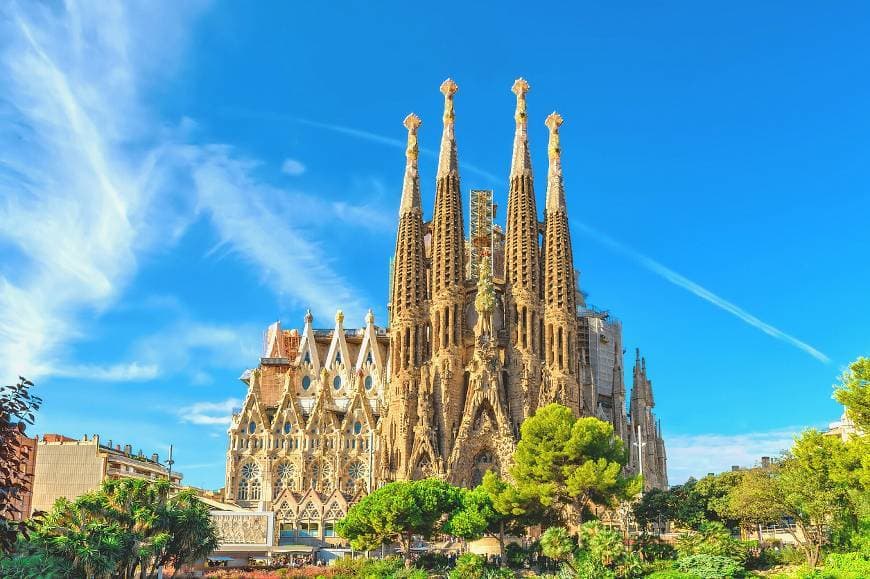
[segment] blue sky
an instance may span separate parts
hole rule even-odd
[[[94,433],[164,455],[171,442],[187,483],[215,488],[223,485],[226,417],[246,392],[237,376],[256,363],[265,327],[276,319],[297,327],[309,305],[323,327],[340,306],[357,325],[371,306],[382,323],[403,166],[404,116],[412,110],[422,117],[421,147],[438,149],[442,100],[437,87],[449,75],[458,82],[457,131],[463,190],[493,187],[503,220],[513,127],[511,83],[520,75],[529,80],[530,137],[541,200],[546,172],[546,115],[556,108],[562,115],[563,164],[576,261],[588,299],[623,320],[626,348],[643,348],[669,448],[672,481],[754,461],[787,445],[793,432],[839,418],[830,387],[847,362],[870,351],[869,269],[870,103],[870,8],[864,3],[741,2],[571,3],[566,6],[467,2],[424,10],[406,3],[217,3],[70,3],[12,2],[0,11],[0,365],[5,383],[21,373],[35,380],[45,400],[35,432]],[[424,205],[430,217],[436,157],[421,155]]]

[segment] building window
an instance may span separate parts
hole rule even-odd
[[[360,434],[362,429],[362,425],[360,421],[356,421],[353,426],[354,435],[355,434]]]
[[[249,462],[242,466],[240,472],[240,478],[238,486],[237,500],[259,500],[261,495],[260,470],[259,466],[255,463]]]
[[[342,384],[342,380],[340,376],[335,376],[333,381],[333,385],[335,390],[339,390],[340,389]]]
[[[274,495],[276,498],[283,489],[295,489],[295,479],[297,474],[296,465],[289,462],[281,462],[278,466],[275,472]]]
[[[292,424],[288,422],[285,422],[284,425],[283,430],[285,434],[289,434],[292,430]]]
[[[373,386],[373,379],[371,375],[369,375],[365,377],[364,381],[365,389],[367,390],[371,390]]]
[[[306,351],[304,358],[304,362],[308,364],[312,363],[311,362],[310,352]]]
[[[305,376],[303,377],[302,382],[302,387],[304,390],[308,390],[311,384],[311,380],[310,376]]]
[[[256,430],[256,425],[254,421],[251,421],[249,424],[248,429],[250,434],[254,434]]]
[[[335,537],[335,521],[326,521],[324,524],[324,537]]]

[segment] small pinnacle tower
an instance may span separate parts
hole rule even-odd
[[[555,112],[548,116],[545,123],[550,132],[548,149],[549,163],[545,216],[544,273],[545,362],[549,377],[547,401],[557,401],[568,406],[579,414],[583,409],[578,381],[580,364],[578,360],[576,294],[571,241],[566,208],[562,174],[559,129],[563,121],[561,116]]]
[[[444,98],[443,130],[436,179],[435,205],[431,226],[431,289],[430,312],[432,364],[432,392],[443,424],[439,424],[442,452],[449,453],[459,424],[464,403],[462,388],[462,348],[465,325],[464,301],[465,297],[465,263],[464,230],[455,130],[454,96],[459,87],[452,79],[446,79],[440,88]]]
[[[654,405],[652,382],[647,375],[645,358],[640,355],[639,349],[637,349],[633,375],[633,381],[630,404],[630,431],[629,436],[631,443],[629,463],[628,467],[634,474],[643,474],[645,490],[656,488],[667,488],[667,463],[664,444],[659,426],[653,412]]]
[[[513,84],[512,91],[516,96],[515,131],[509,186],[505,248],[505,278],[506,322],[511,359],[508,401],[514,430],[518,432],[519,424],[537,408],[540,391],[541,358],[543,321],[541,302],[541,261],[539,249],[539,226],[534,189],[534,181],[527,132],[526,94],[530,88],[525,79],[519,78]]]
[[[419,186],[417,130],[421,124],[419,117],[410,113],[403,122],[408,131],[405,171],[400,206],[390,309],[390,382],[388,418],[384,425],[385,443],[381,450],[382,456],[381,468],[385,479],[403,478],[402,466],[407,464],[411,448],[413,433],[411,429],[416,421],[416,399],[420,384],[420,367],[424,359],[427,313],[426,277],[424,255],[424,238],[421,201]]]

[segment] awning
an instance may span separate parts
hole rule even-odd
[[[315,547],[308,545],[278,545],[280,546],[275,546],[269,549],[273,553],[311,553],[315,551]]]

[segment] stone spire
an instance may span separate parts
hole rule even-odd
[[[454,432],[458,427],[464,405],[462,345],[465,326],[465,247],[462,202],[455,135],[454,95],[459,88],[453,80],[448,79],[439,87],[444,96],[443,131],[436,180],[435,205],[430,229],[431,233],[430,306],[429,310],[431,365],[439,370],[433,373],[432,394],[437,404],[443,405],[436,427],[442,438],[438,446],[446,453],[452,448]]]
[[[579,360],[576,302],[576,291],[571,240],[563,191],[558,131],[563,119],[555,112],[546,118],[546,126],[550,129],[547,203],[545,211],[545,238],[543,251],[544,273],[544,301],[546,336],[545,360],[551,376],[551,390],[559,400],[579,413],[584,406],[584,402],[578,386]]]
[[[460,345],[463,327],[463,314],[465,268],[464,231],[461,197],[454,133],[455,116],[453,106],[453,96],[459,88],[453,80],[447,79],[440,87],[445,97],[444,126],[436,182],[435,206],[431,225],[432,269],[431,282],[432,304],[432,323],[435,335],[441,337],[434,345],[433,352],[445,347],[455,347]]]
[[[404,119],[404,125],[408,130],[406,154],[406,163],[400,207],[400,215],[416,208],[421,209],[422,205],[419,185],[418,158],[419,151],[418,147],[417,132],[422,123],[419,117],[412,113]]]
[[[539,242],[539,225],[527,131],[526,93],[531,89],[526,81],[521,78],[514,82],[512,92],[516,95],[515,134],[510,172],[505,243],[505,281],[506,321],[512,358],[517,362],[512,367],[507,386],[512,424],[514,429],[538,407],[541,384],[540,360],[543,346],[543,316],[541,300],[541,260]]]
[[[438,163],[437,177],[441,178],[448,175],[455,175],[458,179],[458,159],[455,138],[455,116],[453,98],[458,89],[458,85],[453,80],[448,78],[440,85],[440,90],[444,96],[443,130]]]
[[[416,132],[421,123],[419,118],[412,114],[406,117],[404,124],[408,130],[408,145],[406,155],[406,164],[397,235],[391,305],[391,335],[401,343],[394,342],[392,368],[394,372],[419,363],[421,344],[410,338],[409,333],[418,334],[421,317],[425,315],[426,285],[424,254],[424,239],[417,167],[417,141]]]

